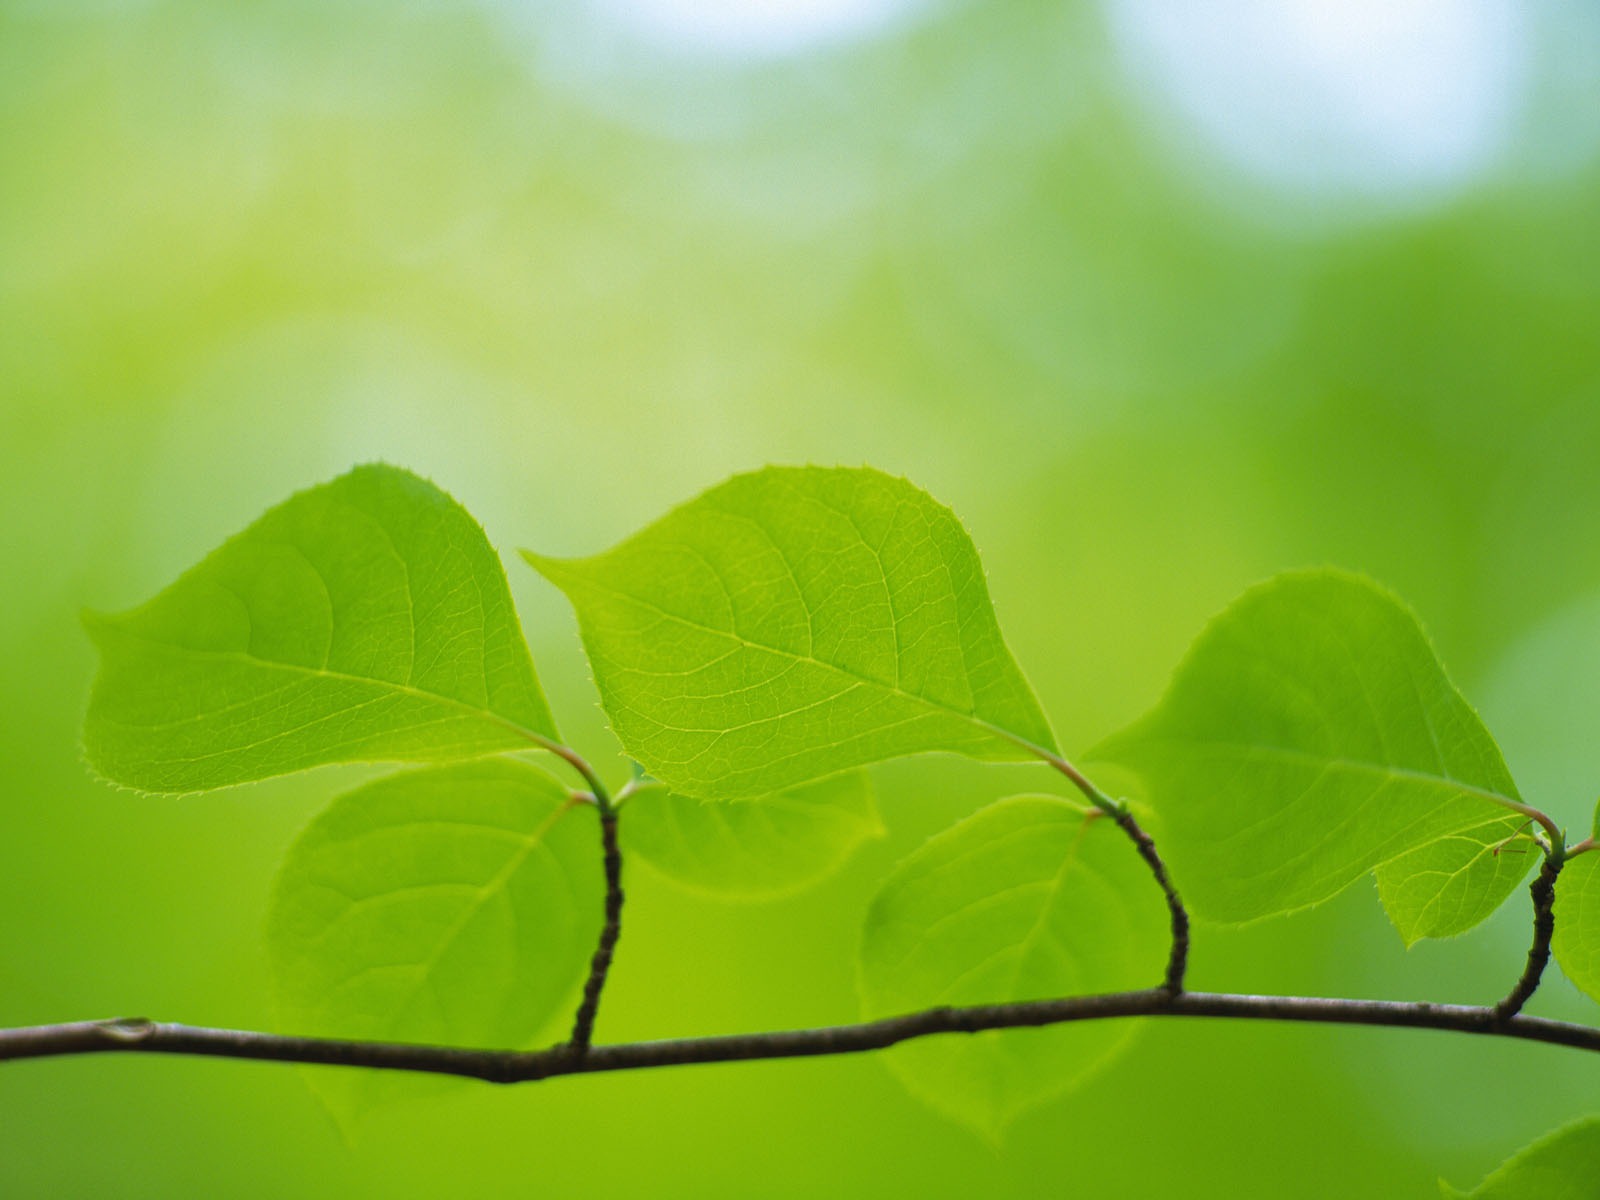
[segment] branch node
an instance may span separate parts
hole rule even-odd
[[[122,1017],[105,1020],[97,1023],[98,1028],[103,1035],[112,1041],[121,1044],[133,1044],[145,1041],[157,1033],[157,1026],[154,1021],[143,1017]]]

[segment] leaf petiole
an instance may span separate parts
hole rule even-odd
[[[567,763],[589,784],[588,799],[599,808],[602,814],[607,814],[615,810],[612,798],[592,766],[578,752],[567,746],[533,732],[524,730],[526,735],[535,745],[552,753]]]

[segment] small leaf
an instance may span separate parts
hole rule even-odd
[[[294,842],[281,869],[269,914],[267,938],[281,1027],[297,1034],[501,1048],[523,1047],[544,1027],[576,987],[599,934],[602,887],[593,810],[573,811],[569,791],[542,770],[518,760],[500,759],[416,770],[387,777],[339,797]],[[336,1114],[347,1116],[389,1091],[379,1072],[319,1072],[312,1078]]]
[[[1409,947],[1421,939],[1453,937],[1474,927],[1498,909],[1540,858],[1532,838],[1519,836],[1529,822],[1519,814],[1490,815],[1481,825],[1426,844],[1378,867],[1376,873],[1381,903]]]
[[[1521,1150],[1489,1175],[1477,1189],[1464,1194],[1441,1181],[1441,1194],[1446,1197],[1459,1197],[1463,1200],[1593,1200],[1600,1177],[1600,1117],[1587,1117],[1559,1129]]]
[[[1097,748],[1090,757],[1122,764],[1141,775],[1165,826],[1164,841],[1185,897],[1197,913],[1220,922],[1241,923],[1323,902],[1371,871],[1431,844],[1493,823],[1518,796],[1498,747],[1446,676],[1414,615],[1391,594],[1364,578],[1328,569],[1287,573],[1252,589],[1208,626],[1178,670],[1164,699],[1152,713]],[[1440,895],[1428,898],[1423,881],[1402,862],[1389,875],[1389,893],[1404,896],[1403,931],[1449,928],[1492,907],[1492,891],[1515,886],[1502,869],[1433,875]],[[1453,847],[1412,862],[1452,861]]]
[[[1574,985],[1595,1000],[1600,1000],[1600,852],[1587,852],[1569,858],[1556,882],[1554,910],[1555,926],[1551,949],[1563,973]]]
[[[629,795],[620,828],[624,849],[685,888],[725,898],[771,898],[795,892],[819,882],[838,869],[863,842],[883,834],[866,773],[855,771],[809,783],[755,801],[740,803],[701,801],[672,794],[663,784],[646,784]]]
[[[444,492],[406,471],[380,465],[362,467],[275,507],[142,607],[120,615],[85,618],[102,659],[86,722],[85,747],[92,765],[114,782],[149,791],[180,792],[223,787],[337,761],[445,761],[529,746],[531,738],[556,736],[496,555],[476,522]]]
[[[878,1017],[940,1005],[1009,1002],[1152,986],[1160,979],[1167,946],[1166,910],[1134,850],[1112,822],[1058,797],[1022,796],[996,802],[931,840],[897,867],[871,905],[862,945],[860,978],[865,1016]],[[886,1052],[890,1066],[914,1094],[947,1115],[994,1139],[1020,1113],[1071,1089],[1112,1058],[1134,1034],[1136,1022],[1073,1024],[1035,1030],[994,1031],[906,1042]]]
[[[874,761],[926,751],[952,751],[979,758],[1015,761],[1055,748],[1047,722],[1000,635],[975,549],[955,515],[909,483],[869,469],[770,468],[731,478],[601,556],[568,562],[526,555],[573,602],[605,710],[626,750],[654,776],[679,794],[714,799],[751,798]]]

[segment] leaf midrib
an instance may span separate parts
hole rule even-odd
[[[242,662],[263,670],[364,685],[454,708],[470,716],[486,720],[502,727],[540,748],[551,749],[554,744],[552,739],[490,709],[478,707],[460,699],[406,684],[334,670],[326,667],[313,667],[264,659],[245,651],[201,650],[155,639],[123,627],[118,627],[119,634],[165,651],[197,658]],[[120,722],[133,728],[164,729],[176,723],[149,725]],[[252,748],[263,744],[271,738],[232,748],[236,750]],[[281,733],[274,737],[288,736]]]
[[[1048,762],[1054,757],[1054,752],[978,716],[905,690],[896,684],[889,684],[818,658],[753,641],[731,630],[717,628],[666,610],[648,600],[587,578],[578,577],[580,585],[637,605],[665,619],[700,632],[727,639],[745,648],[766,652],[793,662],[822,668],[858,684],[880,689],[939,713],[955,716],[984,732],[1015,745],[1032,756]]]
[[[1083,846],[1090,827],[1100,814],[1097,809],[1082,813],[1078,826],[1071,834],[1071,841],[1058,866],[1048,882],[1046,891],[1032,925],[1016,946],[1017,953],[1011,964],[1011,977],[1007,992],[1007,999],[1017,999],[1023,969],[1048,926],[1065,880],[1073,869],[1089,869],[1082,859]]]
[[[1165,736],[1151,736],[1140,739],[1147,744],[1202,747],[1271,759],[1315,769],[1322,773],[1341,770],[1347,773],[1375,777],[1381,782],[1404,782],[1453,790],[1457,795],[1483,800],[1505,810],[1527,815],[1529,810],[1521,801],[1486,788],[1449,777],[1391,764],[1381,764],[1343,756],[1323,756],[1279,746],[1208,739]],[[1351,880],[1370,870],[1377,870],[1420,847],[1410,846],[1379,862],[1362,868]],[[1264,874],[1281,873],[1290,862],[1280,861]],[[1307,857],[1313,848],[1307,846],[1292,861],[1297,862]],[[1243,836],[1247,830],[1239,829],[1233,836]],[[1342,869],[1332,875],[1342,877],[1347,871]]]
[[[1412,782],[1451,787],[1467,795],[1482,799],[1512,811],[1522,811],[1522,803],[1519,799],[1445,775],[1437,775],[1412,768],[1373,762],[1340,755],[1320,756],[1311,752],[1295,750],[1266,744],[1236,742],[1208,739],[1159,736],[1141,738],[1147,744],[1208,747],[1220,750],[1230,750],[1302,765],[1346,770]]]
[[[534,852],[544,846],[549,833],[564,816],[578,805],[578,801],[570,799],[562,803],[525,837],[523,843],[500,870],[484,884],[477,888],[475,896],[455,922],[441,934],[433,953],[424,961],[416,965],[419,969],[416,981],[408,988],[397,1010],[396,1023],[405,1016],[423,985],[464,929],[477,915],[491,897],[504,891],[508,882],[522,867]]]

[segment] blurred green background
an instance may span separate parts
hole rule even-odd
[[[1412,601],[1533,800],[1581,828],[1600,782],[1593,754],[1600,688],[1600,18],[1591,4],[1468,0],[1180,4],[929,0],[432,0],[428,2],[0,1],[0,776],[0,1024],[133,1014],[251,1028],[272,1022],[260,930],[274,866],[297,829],[360,770],[333,770],[200,798],[142,800],[89,779],[76,742],[93,661],[76,612],[135,604],[288,492],[378,457],[427,473],[478,515],[501,550],[596,551],[728,473],[769,462],[871,463],[909,476],[964,515],[984,556],[1003,624],[1070,752],[1142,712],[1204,619],[1259,576],[1324,561],[1370,571]],[[1521,1143],[1600,1104],[1596,1065],[1568,1051],[1432,1033],[1158,1022],[1093,1085],[1021,1119],[997,1149],[919,1108],[873,1057],[681,1069],[498,1090],[467,1085],[377,1114],[347,1143],[291,1068],[151,1057],[56,1059],[0,1069],[0,1193],[7,1197],[556,1196],[1429,1196],[1437,1174],[1468,1185]],[[759,907],[718,906],[632,870],[626,933],[598,1029],[603,1040],[831,1023],[854,1016],[853,953],[867,898],[900,855],[997,794],[1048,785],[1042,775],[933,759],[876,771],[889,834],[815,892]],[[1515,978],[1526,944],[1525,900],[1463,940],[1404,951],[1365,885],[1319,910],[1240,931],[1199,931],[1194,986],[1488,1002]],[[620,777],[562,600],[514,561],[509,574],[553,708],[582,749]],[[1531,1010],[1593,1021],[1594,1007],[1556,977]]]

